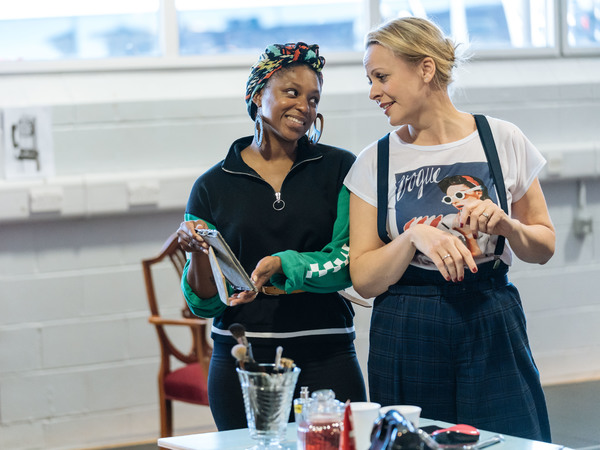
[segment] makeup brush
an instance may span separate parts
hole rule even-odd
[[[245,345],[241,344],[237,344],[232,348],[231,352],[232,356],[237,360],[239,366],[243,369],[243,365],[245,358],[246,360],[247,352],[247,348]]]
[[[284,371],[288,371],[291,370],[296,367],[296,366],[293,360],[288,358],[282,357],[280,360],[280,364],[283,368]]]
[[[253,371],[257,371],[259,366],[254,359],[251,345],[246,336],[245,335],[245,328],[242,324],[234,323],[229,326],[229,330],[234,338],[238,341],[238,343],[246,347],[246,355],[243,362],[244,370]]]
[[[230,325],[228,329],[232,333],[233,337],[237,340],[239,344],[244,344],[242,345],[248,346],[248,341],[245,335],[245,328],[242,324],[236,323]]]

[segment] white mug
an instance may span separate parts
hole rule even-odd
[[[421,410],[421,407],[413,405],[391,405],[380,408],[381,415],[386,415],[384,414],[391,410],[395,410],[399,412],[403,417],[412,422],[415,427],[419,428],[419,422]]]
[[[380,403],[370,402],[351,402],[350,405],[352,414],[355,440],[357,450],[368,450],[371,445],[371,433],[375,422],[379,416],[379,412],[381,407]]]

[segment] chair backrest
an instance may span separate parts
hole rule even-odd
[[[167,260],[171,262],[177,277],[181,278],[186,261],[186,254],[179,246],[176,233],[173,233],[164,243],[158,255],[152,258],[142,260],[143,271],[148,303],[151,314],[149,321],[155,325],[161,349],[162,365],[163,373],[170,373],[170,356],[174,357],[185,364],[199,362],[208,373],[208,365],[212,351],[206,336],[208,321],[195,316],[189,309],[180,290],[174,294],[179,296],[183,302],[183,307],[181,311],[182,319],[168,319],[161,316],[159,303],[153,271],[153,266]],[[180,350],[164,329],[168,325],[186,325],[190,327],[192,335],[192,342],[189,350]]]

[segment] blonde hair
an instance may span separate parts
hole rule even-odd
[[[451,39],[446,38],[438,26],[426,19],[415,17],[403,17],[389,21],[368,33],[365,39],[365,49],[374,44],[378,44],[390,50],[397,56],[415,64],[430,56],[436,64],[436,71],[432,81],[437,88],[446,88],[453,80],[453,71],[458,65],[456,53],[457,47]]]

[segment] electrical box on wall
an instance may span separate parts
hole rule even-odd
[[[64,196],[62,187],[56,186],[43,186],[45,187],[33,188],[31,189],[29,194],[30,202],[30,211],[33,213],[48,213],[53,212],[58,213],[62,212]]]
[[[146,181],[130,181],[127,186],[128,190],[128,200],[130,206],[157,205],[159,201],[160,189],[159,181],[153,180],[148,180]]]
[[[600,165],[597,164],[597,153],[592,142],[578,145],[571,145],[570,147],[556,148],[542,148],[540,149],[547,163],[540,174],[540,179],[556,180],[588,178],[592,178],[600,176]]]

